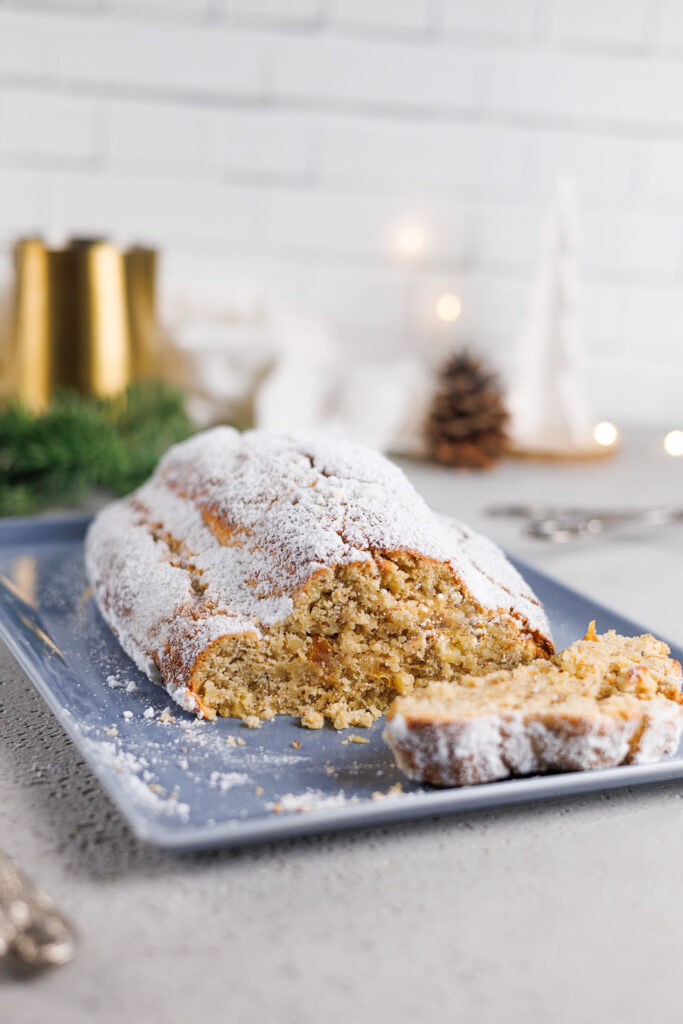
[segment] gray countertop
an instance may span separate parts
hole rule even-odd
[[[70,966],[28,980],[0,965],[0,1021],[7,1024],[57,1024],[266,1022],[479,1021],[680,1020],[680,861],[683,838],[683,783],[557,803],[287,842],[230,852],[180,856],[159,852],[136,841],[7,651],[0,646],[0,845],[12,853],[76,921],[81,937],[79,956]],[[683,501],[683,462],[662,454],[661,439],[638,436],[611,459],[585,463],[506,462],[487,475],[468,475],[407,462],[404,467],[429,502],[483,529],[516,555],[679,643],[683,642],[678,580],[683,577],[683,528],[642,529],[565,546],[548,546],[520,537],[518,525],[483,515],[489,503],[537,500],[636,506]]]

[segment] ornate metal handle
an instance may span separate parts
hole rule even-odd
[[[47,896],[33,884],[22,871],[16,861],[0,851],[0,957],[12,953],[24,963],[33,967],[58,966],[71,960],[75,952],[75,938],[73,929]]]

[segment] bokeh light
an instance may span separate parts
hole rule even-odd
[[[419,224],[413,223],[406,223],[399,228],[396,237],[396,243],[399,251],[406,255],[414,255],[420,251],[424,246],[425,242],[425,233],[423,229]]]
[[[683,431],[679,430],[673,430],[667,434],[664,440],[664,447],[666,452],[670,455],[678,457],[683,455]]]
[[[612,423],[604,421],[595,425],[593,432],[593,436],[596,443],[602,446],[607,447],[612,446],[616,441],[618,437],[618,432],[616,427]]]
[[[453,293],[444,293],[438,300],[436,306],[436,312],[439,319],[445,322],[454,322],[459,316],[462,309],[462,304],[458,296]]]

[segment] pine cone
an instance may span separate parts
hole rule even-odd
[[[501,457],[506,447],[506,427],[508,415],[504,405],[503,394],[496,376],[483,368],[480,362],[465,352],[450,357],[440,373],[436,393],[426,426],[428,448],[433,460],[457,467],[470,468],[488,468]]]

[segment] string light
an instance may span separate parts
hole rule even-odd
[[[454,322],[459,316],[462,309],[462,304],[458,296],[453,293],[444,293],[438,300],[436,306],[436,313],[439,319],[445,322]]]
[[[405,255],[413,255],[419,252],[423,247],[425,243],[425,234],[423,229],[419,224],[407,223],[399,228],[396,238],[396,242],[398,250]]]
[[[669,455],[677,457],[683,456],[683,431],[679,430],[673,430],[667,434],[664,440],[664,449]]]
[[[612,423],[604,421],[595,425],[593,432],[593,437],[596,443],[602,446],[607,447],[612,446],[616,441],[618,437],[618,431]]]

